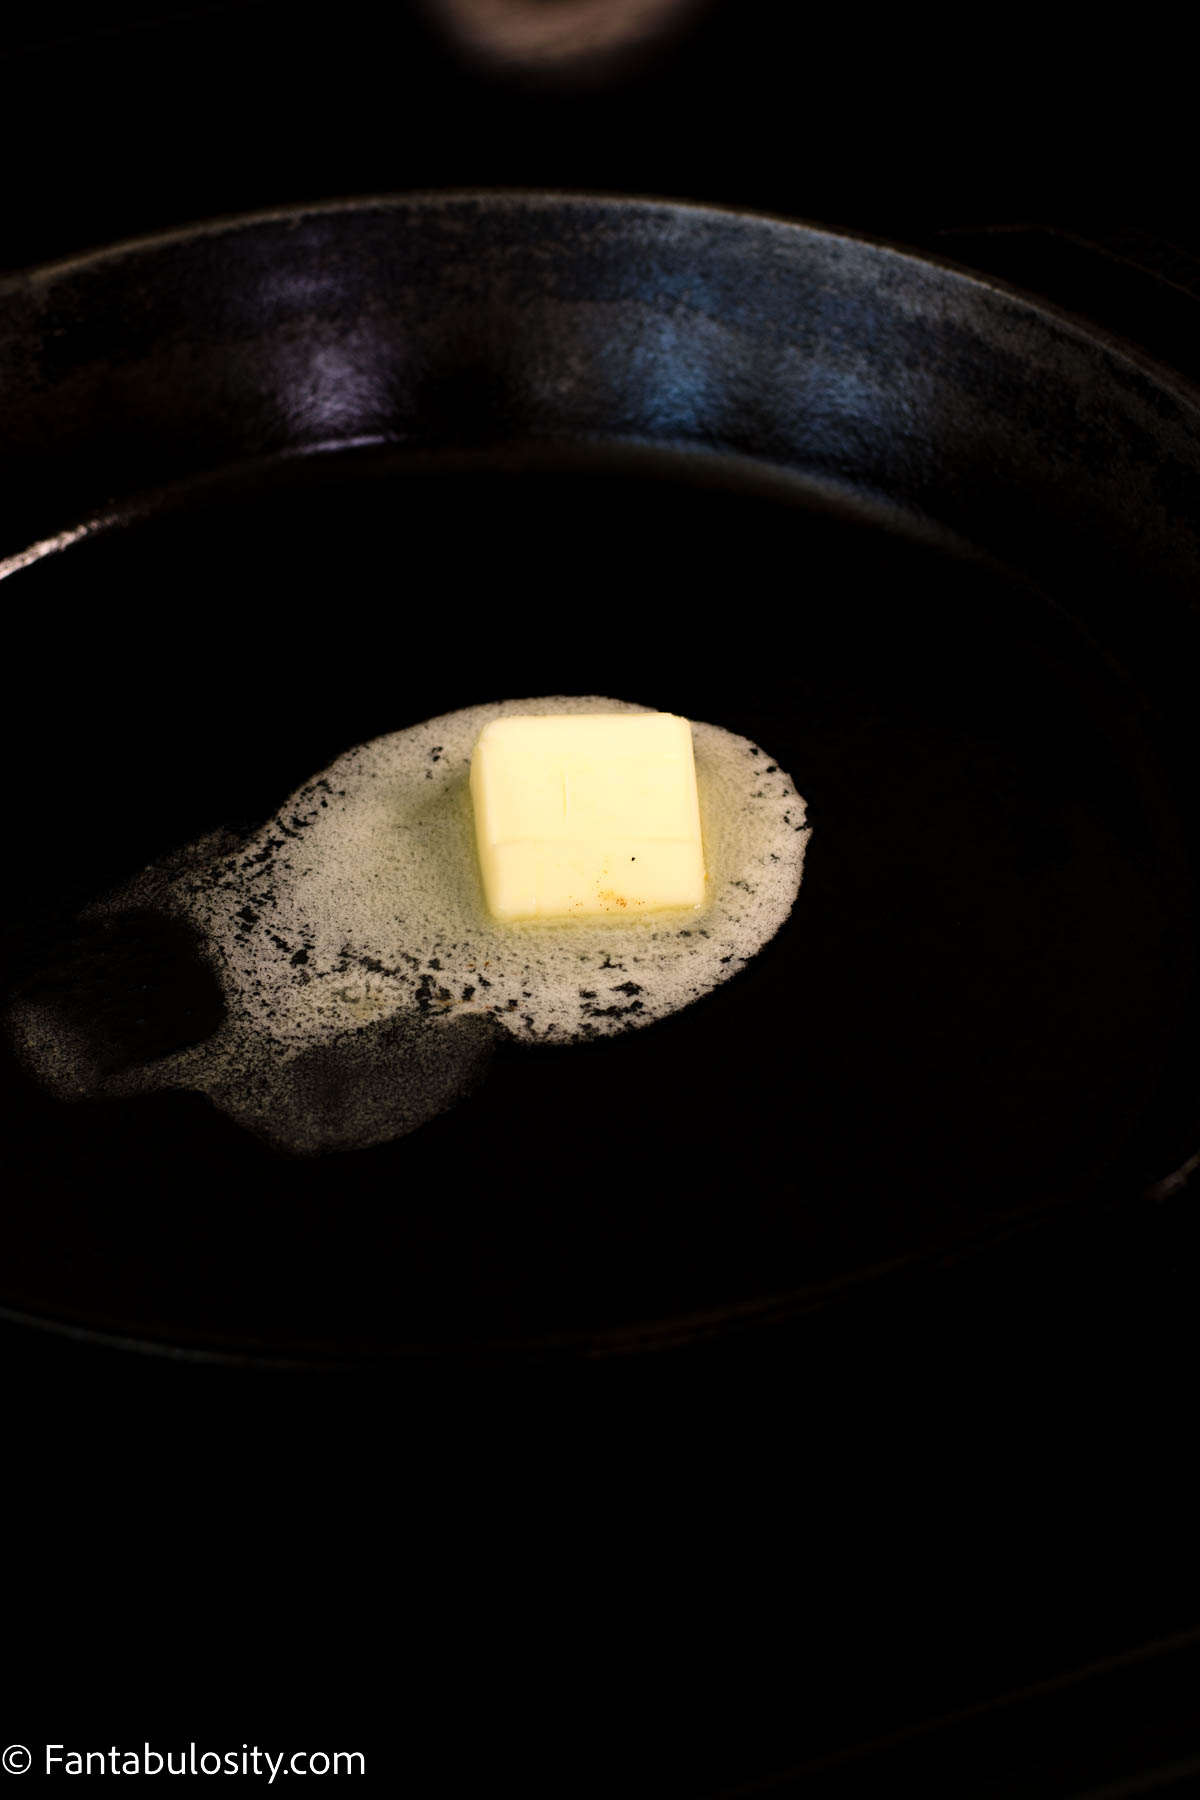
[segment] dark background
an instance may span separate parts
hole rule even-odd
[[[280,1578],[303,1623],[310,1739],[367,1746],[369,1767],[400,1775],[433,1744],[449,1792],[485,1693],[516,1677],[523,1698],[482,1760],[573,1793],[601,1770],[607,1792],[720,1793],[792,1765],[820,1765],[790,1792],[1034,1793],[1176,1791],[1164,1771],[1197,1768],[1191,1526],[1178,1512],[1195,1425],[1197,1236],[1191,1192],[1122,1219],[1004,1246],[967,1268],[927,1271],[895,1315],[879,1295],[780,1333],[578,1370],[414,1372],[369,1382],[159,1360],[7,1326],[0,1347],[18,1457],[7,1476],[15,1500],[63,1504],[68,1526],[14,1534],[43,1579],[21,1629],[101,1607],[111,1647],[133,1635],[142,1676],[168,1644],[199,1695],[185,1739],[223,1712],[221,1669],[284,1667],[258,1583]],[[1117,331],[1200,379],[1200,224],[1167,182],[1165,146],[1135,129],[1112,67],[1098,74],[1093,49],[1021,30],[937,33],[906,16],[870,29],[861,17],[719,0],[633,65],[561,79],[488,69],[416,6],[116,3],[9,11],[1,28],[2,270],[216,214],[368,192],[459,186],[545,186],[687,197],[758,207],[908,243],[990,271]],[[389,1649],[422,1651],[425,1671],[382,1736],[396,1693],[346,1706],[346,1677],[381,1624]],[[152,1632],[131,1598],[151,1566],[183,1598]],[[449,1703],[457,1734],[417,1721],[426,1693]],[[905,1729],[916,1734],[859,1762],[824,1761]],[[257,1723],[230,1725],[228,1741],[304,1738]],[[546,1717],[564,1709],[576,1725],[558,1762]],[[238,1593],[213,1631],[212,1570]],[[1106,177],[1113,152],[1138,191],[1129,205]],[[134,1711],[130,1737],[155,1728]]]

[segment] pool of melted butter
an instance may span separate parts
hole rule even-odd
[[[239,1123],[293,1154],[369,1146],[403,1136],[465,1096],[506,1034],[528,1044],[568,1044],[644,1028],[692,1003],[732,976],[779,931],[798,897],[810,831],[804,799],[767,750],[710,723],[691,722],[708,884],[701,908],[598,919],[497,923],[486,910],[477,861],[468,778],[474,742],[489,719],[520,713],[640,712],[655,709],[606,697],[543,696],[475,706],[431,719],[354,747],[290,795],[267,822],[247,837],[219,831],[182,848],[88,910],[85,918],[148,910],[190,926],[221,989],[226,1016],[211,1036],[174,1054],[111,1072],[93,1053],[77,1019],[68,1024],[49,1005],[23,1004],[12,1019],[25,1064],[63,1098],[184,1088],[202,1092]]]

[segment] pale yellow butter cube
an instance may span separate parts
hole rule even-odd
[[[664,713],[512,716],[494,720],[483,729],[473,754],[470,777],[479,857],[486,900],[492,915],[503,920],[632,913],[699,906],[704,899],[705,873],[691,731],[688,720]]]

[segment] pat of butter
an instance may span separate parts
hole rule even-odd
[[[482,731],[473,754],[470,777],[479,857],[488,909],[501,920],[632,913],[699,906],[704,899],[705,873],[691,731],[688,720],[664,713],[512,716],[493,720]]]

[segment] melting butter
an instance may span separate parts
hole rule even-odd
[[[804,800],[765,750],[715,725],[692,721],[692,733],[707,875],[704,906],[668,913],[500,923],[485,905],[475,847],[469,772],[475,741],[491,720],[530,714],[646,713],[652,709],[606,698],[555,696],[476,706],[421,723],[351,749],[294,793],[265,826],[243,839],[215,833],[144,872],[88,914],[152,907],[185,922],[197,933],[225,999],[225,1021],[209,1039],[174,1054],[97,1077],[77,1020],[67,1030],[49,1005],[20,1006],[11,1017],[27,1065],[62,1096],[134,1093],[174,1087],[201,1091],[233,1118],[286,1150],[301,1153],[382,1143],[410,1131],[464,1097],[504,1033],[529,1044],[564,1044],[639,1029],[688,1005],[737,973],[783,926],[799,892],[809,834]]]

